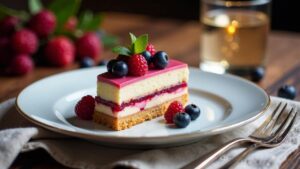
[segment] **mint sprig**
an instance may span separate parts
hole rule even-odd
[[[148,34],[140,35],[142,36],[136,37],[134,34],[130,33],[129,33],[131,41],[131,46],[130,44],[129,48],[120,46],[115,47],[112,51],[115,53],[123,55],[130,56],[133,54],[137,54],[141,53],[145,51],[148,43]]]
[[[131,40],[132,45],[136,40],[137,39],[135,35],[131,33],[129,33]]]
[[[112,50],[113,52],[118,54],[127,56],[131,56],[132,53],[131,52],[128,48],[121,46],[116,46],[118,47],[114,47]]]

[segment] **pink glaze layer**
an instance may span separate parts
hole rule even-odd
[[[103,82],[108,83],[115,86],[119,88],[121,88],[125,86],[139,81],[148,78],[164,73],[168,72],[173,70],[182,68],[187,67],[187,64],[184,63],[179,61],[170,59],[169,62],[168,66],[164,69],[160,70],[156,69],[150,69],[147,73],[146,75],[138,77],[132,76],[128,76],[121,78],[114,77],[114,76],[107,72],[102,74],[98,75],[97,80]]]
[[[145,105],[145,101],[146,101],[150,100],[157,96],[167,93],[172,93],[179,90],[179,89],[183,89],[187,87],[187,83],[186,82],[182,82],[182,83],[157,91],[149,95],[145,96],[135,99],[130,100],[129,102],[125,102],[120,105],[119,105],[116,103],[109,101],[105,100],[98,96],[95,97],[96,102],[107,106],[111,108],[113,112],[117,113],[117,112],[121,111],[126,107],[144,103]]]

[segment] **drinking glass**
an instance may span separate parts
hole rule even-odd
[[[245,71],[252,70],[265,65],[266,57],[266,52],[267,38],[270,22],[270,0],[242,0],[236,1],[232,0],[228,1],[224,0],[202,0],[201,7],[201,21],[202,25],[201,44],[201,55],[200,53],[201,60],[200,67],[202,70],[217,73],[221,73],[235,71]]]

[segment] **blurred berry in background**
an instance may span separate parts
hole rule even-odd
[[[90,11],[85,11],[77,12],[81,4],[81,0],[54,0],[44,4],[39,0],[28,0],[28,11],[13,9],[1,4],[0,5],[0,70],[7,75],[24,75],[29,73],[34,70],[35,65],[41,64],[56,67],[66,67],[78,60],[81,67],[87,67],[94,66],[101,58],[101,54],[104,47],[111,47],[117,43],[117,38],[111,35],[106,34],[101,28],[101,24],[103,20],[103,13],[96,14]],[[86,60],[87,56],[91,60]]]

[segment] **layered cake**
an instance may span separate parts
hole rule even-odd
[[[85,96],[79,101],[75,107],[75,111],[78,117],[85,120],[93,119],[96,122],[107,126],[115,130],[123,130],[135,125],[162,115],[166,112],[167,108],[171,102],[176,101],[184,105],[188,99],[188,92],[187,85],[189,72],[187,64],[179,61],[168,59],[167,53],[163,51],[156,51],[153,45],[148,43],[148,35],[142,35],[138,37],[130,33],[131,44],[126,47],[117,47],[112,50],[118,54],[116,58],[109,61],[107,65],[107,72],[97,76],[97,95],[95,98],[91,96]]]
[[[188,77],[188,69],[187,64],[174,60],[169,60],[168,64],[166,68],[157,70],[158,69],[149,70],[145,75],[137,77],[133,76],[128,76],[120,78],[117,78],[108,72],[98,75],[97,91],[95,111],[93,117],[94,121],[108,126],[115,130],[121,130],[126,129],[132,126],[154,118],[163,115],[171,102],[176,100],[184,104],[188,101],[188,91],[187,87]]]

